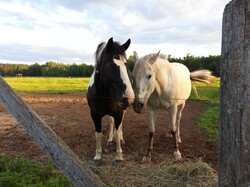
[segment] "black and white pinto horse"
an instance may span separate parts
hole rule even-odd
[[[88,88],[87,93],[87,98],[90,109],[91,116],[95,125],[96,145],[96,152],[94,160],[101,160],[102,149],[101,145],[102,137],[102,120],[103,116],[108,115],[113,117],[114,121],[115,129],[116,151],[116,155],[115,160],[119,161],[123,160],[121,144],[121,138],[122,134],[120,126],[123,120],[124,115],[126,108],[132,104],[134,100],[134,94],[131,83],[127,67],[127,61],[125,52],[128,48],[130,44],[130,38],[125,43],[121,45],[117,42],[113,42],[113,38],[110,38],[107,43],[100,43],[97,48],[95,55],[96,62],[94,71],[91,77]]]
[[[191,92],[191,81],[196,81],[203,82],[208,84],[212,82],[215,78],[209,70],[198,70],[191,73],[185,65],[178,63],[170,63],[164,56],[159,54],[160,53],[147,55],[139,59],[137,53],[134,51],[134,60],[136,63],[132,72],[133,80],[133,87],[135,94],[135,99],[133,105],[135,112],[142,113],[147,106],[149,117],[149,141],[148,150],[143,159],[144,163],[151,161],[151,152],[153,149],[153,139],[155,132],[156,111],[160,108],[168,110],[170,117],[170,122],[169,129],[174,139],[174,144],[175,148],[174,153],[175,160],[179,160],[182,158],[179,149],[179,143],[181,143],[180,132],[180,122],[182,111]]]

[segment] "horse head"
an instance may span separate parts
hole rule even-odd
[[[99,44],[96,53],[96,60],[95,79],[95,83],[100,85],[101,92],[107,92],[109,96],[116,98],[120,107],[125,108],[132,104],[134,99],[134,94],[131,83],[127,66],[127,61],[125,52],[128,48],[130,44],[131,40],[129,38],[124,44],[120,45],[118,42],[114,42],[112,37],[110,38],[107,43],[103,43]]]
[[[135,65],[132,73],[133,81],[133,88],[135,93],[135,97],[133,105],[134,111],[138,113],[142,113],[145,109],[148,100],[151,94],[154,92],[156,79],[155,78],[155,73],[152,66],[156,61],[159,55],[160,51],[156,54],[147,55],[139,59],[138,55],[135,51],[133,58],[134,56]]]

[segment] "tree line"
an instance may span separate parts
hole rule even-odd
[[[22,76],[37,76],[42,77],[40,76],[51,77],[90,77],[94,69],[94,65],[88,65],[84,63],[80,64],[66,64],[49,61],[42,65],[36,63],[32,65],[20,64],[0,64],[0,76],[15,76],[18,74],[22,74]],[[192,55],[188,54],[182,58],[175,58],[170,55],[166,56],[170,62],[178,62],[183,64],[187,66],[190,71],[193,71],[199,69],[208,69],[212,71],[215,76],[219,76],[220,72],[220,55],[210,55],[207,57],[201,56],[203,57],[196,57]],[[128,60],[129,62],[129,69],[132,71],[135,63],[133,59],[133,56],[129,56]]]
[[[168,58],[170,62],[178,62],[183,64],[187,66],[190,71],[191,72],[195,70],[202,69],[208,69],[213,72],[214,75],[218,77],[220,76],[220,63],[221,59],[220,55],[210,55],[207,57],[201,56],[203,57],[196,57],[192,55],[188,54],[183,58],[172,58],[171,55],[168,55],[167,59]]]
[[[72,64],[72,65],[54,62],[52,61],[48,61],[50,62],[47,62],[43,65],[39,65],[38,63],[32,64],[34,65],[18,64],[0,64],[0,75],[3,76],[15,76],[18,74],[22,74],[22,76],[35,76],[42,77],[40,76],[51,77],[90,77],[93,71],[94,67],[94,66],[83,63],[78,65],[79,64]]]

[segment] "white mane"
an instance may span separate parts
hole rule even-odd
[[[102,44],[98,49],[96,54],[96,58],[95,65],[97,65],[100,61],[101,55],[103,51],[106,46],[106,43],[102,43]]]

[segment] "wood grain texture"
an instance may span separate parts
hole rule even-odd
[[[220,111],[219,145],[219,186],[250,186],[250,0],[232,0],[225,8],[223,17],[222,40],[221,63],[220,71],[221,69]]]

